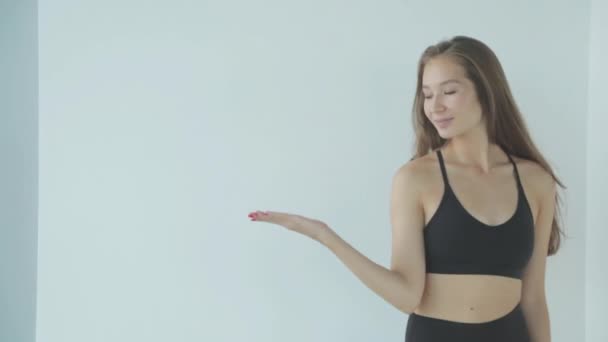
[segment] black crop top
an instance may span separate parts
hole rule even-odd
[[[505,222],[496,226],[487,225],[473,217],[461,204],[449,184],[446,170],[441,152],[437,149],[437,154],[444,182],[444,192],[438,208],[424,229],[424,242],[427,273],[456,274],[480,274],[497,275],[514,278],[521,279],[522,273],[532,254],[534,242],[534,224],[532,212],[523,190],[516,165],[511,156],[506,154],[513,165],[518,191],[517,207],[513,216]]]

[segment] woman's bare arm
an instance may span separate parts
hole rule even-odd
[[[408,314],[412,313],[418,305],[422,296],[425,276],[424,251],[422,232],[424,217],[423,211],[419,199],[418,183],[415,177],[414,165],[406,164],[398,170],[393,179],[391,201],[392,245],[391,268],[386,268],[374,262],[356,250],[331,230],[327,230],[319,237],[319,241],[329,249],[369,288],[389,303],[401,311]]]
[[[411,283],[398,273],[382,266],[374,262],[358,251],[351,246],[336,234],[329,235],[319,242],[326,246],[369,288],[389,303],[404,313],[410,314],[417,305],[418,299],[415,291],[412,287]]]
[[[252,220],[276,224],[314,239],[326,246],[369,288],[396,308],[408,314],[414,311],[418,305],[422,296],[425,278],[424,250],[422,232],[424,216],[420,201],[419,180],[415,174],[419,174],[411,161],[399,169],[394,176],[393,181],[391,199],[392,246],[391,267],[386,268],[372,261],[351,246],[334,232],[328,225],[321,221],[299,215],[274,211],[258,211],[248,214]]]

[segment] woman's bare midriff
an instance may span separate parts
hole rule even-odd
[[[521,290],[521,280],[507,277],[487,275],[451,274],[441,274],[427,273],[424,292],[419,306],[415,309],[414,313],[423,316],[458,322],[471,323],[481,323],[491,321],[508,314],[520,302]]]

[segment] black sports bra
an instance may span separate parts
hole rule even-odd
[[[480,274],[497,275],[520,279],[524,269],[532,255],[534,242],[534,224],[532,212],[523,190],[516,164],[508,153],[507,155],[513,165],[518,189],[517,207],[514,215],[505,222],[499,225],[493,226],[481,222],[470,214],[462,205],[454,193],[449,183],[441,151],[437,149],[437,154],[444,182],[444,192],[439,206],[424,229],[424,238],[426,265],[426,273],[457,274]]]

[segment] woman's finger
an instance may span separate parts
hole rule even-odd
[[[273,213],[266,211],[261,211],[257,210],[259,211],[252,212],[247,216],[253,221],[268,221],[274,216]]]

